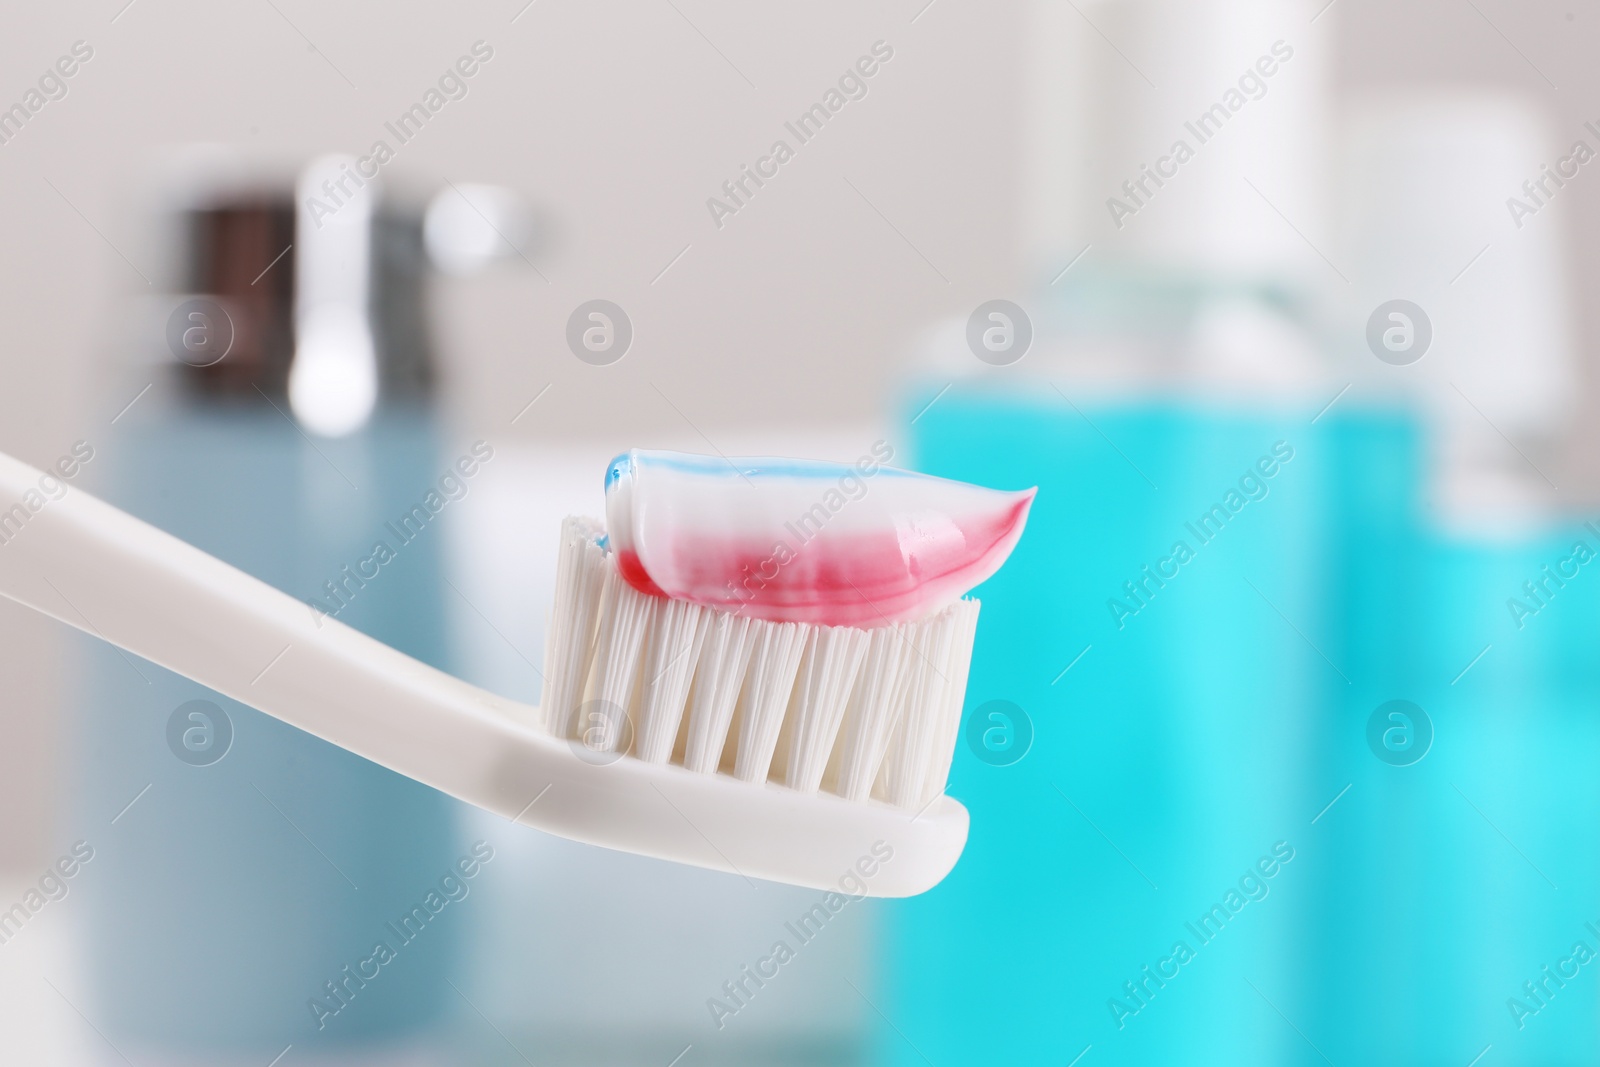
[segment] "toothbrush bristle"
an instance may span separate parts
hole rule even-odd
[[[906,690],[913,670],[914,649],[909,638],[916,625],[903,623],[873,631],[863,669],[851,694],[827,778],[831,791],[851,800],[862,801],[868,798],[884,758],[892,731],[905,707]]]
[[[708,617],[709,622],[696,668],[689,703],[686,747],[683,763],[689,770],[711,772],[717,769],[742,685],[751,650],[750,619],[713,610]]]
[[[615,568],[602,562],[604,572],[594,650],[594,670],[589,699],[597,702],[600,709],[616,709],[630,713],[631,696],[636,688],[642,648],[656,598],[640,593],[623,580]],[[600,736],[586,736],[586,740],[600,751],[613,751],[624,739],[616,735],[626,721],[622,714],[589,716],[582,728],[601,730]]]
[[[562,524],[554,598],[547,628],[544,693],[539,707],[543,726],[556,736],[573,736],[576,717],[593,652],[599,596],[606,571],[605,553],[599,542],[604,529],[592,520],[568,517]]]
[[[634,754],[649,762],[664,763],[672,757],[705,631],[702,623],[703,607],[687,601],[657,599],[657,606],[647,638],[639,719],[638,740]]]
[[[803,792],[817,792],[845,710],[872,636],[869,631],[843,627],[815,627],[779,742],[784,764],[783,783]]]
[[[776,782],[803,792],[827,791],[856,802],[875,798],[903,808],[919,809],[943,791],[956,744],[978,611],[976,600],[964,599],[925,619],[865,629],[751,619],[723,610],[640,593],[621,577],[598,522],[569,517],[562,526],[554,603],[549,624],[542,719],[546,730],[597,751],[623,753],[654,763],[675,762],[699,773],[729,773],[745,782]]]
[[[918,806],[943,790],[954,751],[975,632],[977,605],[972,601],[963,601],[952,610],[946,621],[920,622],[914,647],[920,669],[914,671],[906,701],[907,708],[920,709],[920,714],[903,715],[895,728],[873,793],[898,806]],[[956,610],[970,603],[971,609]]]
[[[767,780],[794,689],[795,681],[813,629],[798,623],[759,622],[760,632],[753,654],[739,708],[735,776],[746,782],[763,782]]]

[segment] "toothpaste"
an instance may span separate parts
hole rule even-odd
[[[636,449],[615,458],[606,471],[607,541],[622,576],[637,590],[769,621],[869,628],[927,616],[954,602],[997,570],[1019,539],[1036,490],[1000,491],[881,465],[893,450],[882,442],[855,464],[769,458],[730,458]]]

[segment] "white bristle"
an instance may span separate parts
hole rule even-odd
[[[603,528],[594,520],[569,517],[562,524],[554,597],[547,632],[541,717],[547,730],[559,736],[571,737],[578,707],[590,669],[601,589],[609,564],[599,541]]]
[[[603,585],[594,657],[594,673],[587,700],[598,703],[599,711],[585,727],[584,742],[596,751],[611,752],[632,742],[624,733],[625,717],[630,714],[639,673],[642,646],[657,598],[641,593],[624,580],[615,566],[606,566]]]
[[[650,763],[675,762],[700,773],[727,772],[749,783],[778,782],[805,793],[824,789],[856,802],[878,800],[918,810],[944,789],[958,735],[978,611],[977,601],[965,600],[921,621],[865,629],[762,621],[696,604],[639,593],[622,577],[595,521],[569,518],[562,527],[555,596],[546,647],[544,727],[556,735],[572,739],[581,725],[586,743],[604,751],[627,751],[623,712],[636,725],[631,754]],[[594,702],[584,724],[576,720],[586,701]]]
[[[950,761],[936,748],[950,732],[946,723],[952,701],[958,721],[965,690],[966,665],[953,662],[964,647],[970,655],[970,629],[975,623],[978,603],[966,599],[933,618],[917,624],[913,642],[914,657],[909,662],[913,677],[906,693],[907,708],[893,734],[876,787],[885,800],[900,807],[919,807],[931,798],[930,783],[936,780],[941,791]]]
[[[818,791],[849,697],[871,641],[871,632],[854,628],[816,626],[803,661],[782,734],[784,783],[805,793]]]
[[[742,685],[752,646],[750,619],[723,612],[714,612],[701,648],[690,701],[684,764],[690,770],[707,773],[717,770]]]
[[[908,660],[914,653],[911,646],[910,626],[899,624],[872,631],[871,643],[859,678],[852,692],[826,779],[832,791],[851,800],[867,800],[882,764],[893,731],[906,706],[906,694],[911,676]]]
[[[681,600],[661,600],[654,614],[647,638],[643,674],[643,686],[635,750],[640,759],[665,764],[672,755],[706,629],[708,614],[700,605]]]
[[[959,737],[979,613],[978,602],[964,599],[950,609],[951,623],[955,626],[946,662],[948,683],[945,687],[943,705],[939,712],[929,754],[929,777],[925,783],[919,808],[945,789]]]
[[[767,777],[811,628],[800,624],[758,621],[752,624],[757,631],[752,656],[738,710],[737,747],[733,775],[747,782],[763,782]]]

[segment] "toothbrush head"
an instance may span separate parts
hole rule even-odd
[[[1006,493],[889,468],[867,457],[855,465],[634,451],[609,464],[605,478],[608,524],[572,517],[563,523],[539,725],[610,778],[604,801],[616,818],[602,829],[574,818],[568,836],[757,877],[883,896],[909,895],[931,888],[952,868],[966,841],[968,813],[943,793],[957,740],[979,605],[961,595],[999,567],[1019,538],[1034,492]],[[645,817],[623,794],[677,819],[649,818],[658,836],[621,830]]]

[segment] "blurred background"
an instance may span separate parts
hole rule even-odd
[[[882,438],[905,466],[1040,495],[1016,558],[988,585],[951,791],[974,817],[968,852],[946,883],[917,900],[855,904],[731,1018],[712,1006],[817,895],[588,849],[474,811],[8,603],[0,603],[0,1046],[14,1062],[172,1064],[1263,1063],[1568,1064],[1600,1058],[1600,788],[1588,763],[1600,752],[1600,576],[1600,319],[1585,294],[1600,282],[1600,84],[1592,6],[1503,0],[1048,0],[996,6],[937,0],[763,9],[712,1],[418,3],[75,1],[14,12],[0,41],[1,450],[48,468],[404,650],[501,693],[536,700],[559,518],[600,511],[603,463],[629,446],[854,460]],[[350,978],[387,928],[437,888],[446,900],[377,980]],[[446,504],[364,583],[347,577],[430,490]],[[1029,743],[995,752],[981,740],[996,714]]]

